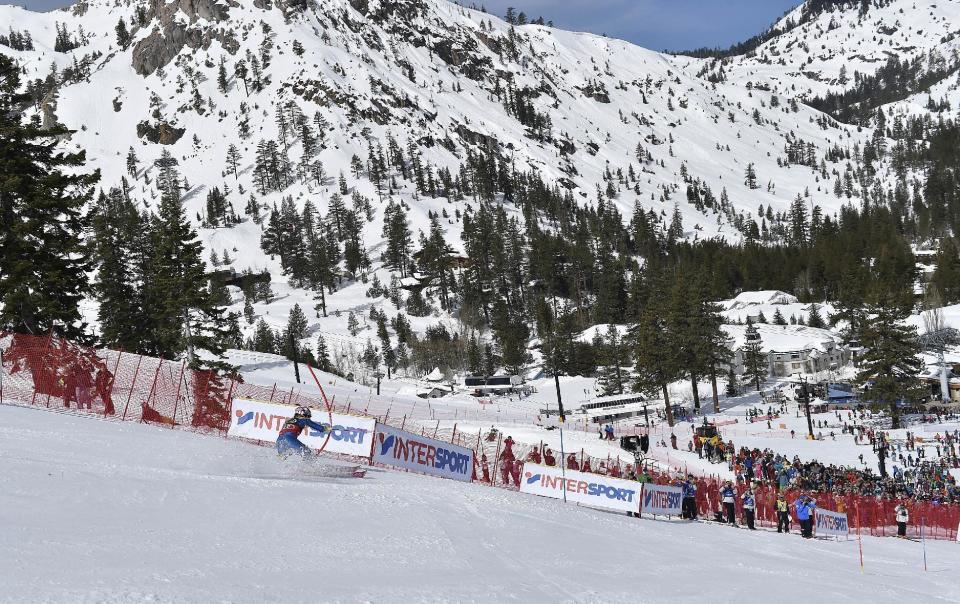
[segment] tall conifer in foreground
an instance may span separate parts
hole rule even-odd
[[[92,198],[93,186],[99,179],[99,171],[89,173],[82,171],[86,161],[85,152],[70,153],[57,149],[59,138],[69,133],[63,126],[42,130],[37,119],[22,123],[22,110],[31,103],[27,96],[18,93],[20,82],[18,68],[11,58],[0,54],[0,327],[28,334],[52,334],[71,339],[81,339],[87,334],[77,305],[90,290],[87,275],[90,265],[82,245],[82,233],[85,226],[84,206]]]

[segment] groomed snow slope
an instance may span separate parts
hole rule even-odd
[[[638,520],[491,488],[378,470],[364,479],[311,481],[255,478],[278,471],[270,450],[238,442],[142,425],[124,424],[21,408],[0,408],[0,602],[503,602],[704,602],[807,602],[811,601],[954,602],[960,600],[958,544],[927,543],[931,572],[923,574],[920,543],[865,538],[866,572],[858,570],[856,541],[840,543],[699,524]]]

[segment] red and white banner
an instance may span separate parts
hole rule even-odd
[[[593,507],[609,509],[625,512],[638,512],[639,506],[640,485],[635,482],[612,478],[595,474],[566,470],[565,474],[560,468],[526,463],[523,469],[523,476],[520,487],[521,492],[563,500],[566,492],[566,500]]]
[[[329,433],[316,431],[308,428],[301,433],[299,440],[309,447],[335,453],[369,458],[376,423],[374,419],[328,412],[324,410],[313,410],[312,420],[320,425],[331,426],[332,419],[332,429]],[[285,421],[294,416],[295,406],[237,398],[233,402],[230,427],[228,431],[228,435],[263,441],[275,442]]]

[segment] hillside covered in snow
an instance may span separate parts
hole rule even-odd
[[[949,161],[932,151],[949,146],[951,99],[956,73],[952,25],[960,3],[945,0],[922,8],[907,0],[807,1],[737,53],[662,54],[600,36],[508,21],[442,0],[174,1],[84,0],[64,10],[41,13],[0,5],[0,17],[11,26],[0,44],[20,72],[24,117],[68,128],[61,145],[86,152],[87,169],[101,172],[91,200],[93,253],[83,317],[105,345],[174,357],[194,348],[171,336],[182,320],[197,333],[220,320],[199,324],[193,301],[161,301],[168,325],[151,330],[151,300],[166,290],[153,275],[165,198],[197,229],[213,302],[223,310],[229,347],[323,357],[344,374],[370,374],[377,354],[390,371],[428,372],[440,364],[484,374],[554,362],[567,373],[589,374],[604,356],[584,348],[557,353],[558,342],[599,324],[636,323],[680,274],[696,284],[698,298],[727,299],[749,289],[788,291],[802,307],[845,298],[844,307],[890,295],[912,303],[916,268],[909,243],[949,236],[960,212]],[[948,304],[960,294],[945,290]]]

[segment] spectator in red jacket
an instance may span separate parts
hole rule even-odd
[[[520,484],[520,478],[523,466],[524,465],[522,461],[518,459],[515,459],[512,465],[511,475],[513,479],[514,485],[519,488]]]
[[[577,471],[580,469],[579,465],[574,454],[570,454],[567,459],[567,469]]]
[[[503,442],[503,449],[502,458],[512,460],[514,459],[514,454],[512,449],[514,444],[514,441],[511,436],[507,436],[507,438]]]
[[[538,448],[534,448],[528,453],[526,460],[532,463],[539,464],[541,463],[541,457],[540,452]]]
[[[544,464],[548,466],[553,467],[557,465],[556,459],[551,449],[547,448],[544,453]]]
[[[510,481],[510,475],[513,469],[513,460],[505,458],[501,458],[500,465],[500,470],[502,482],[505,485],[509,485]]]

